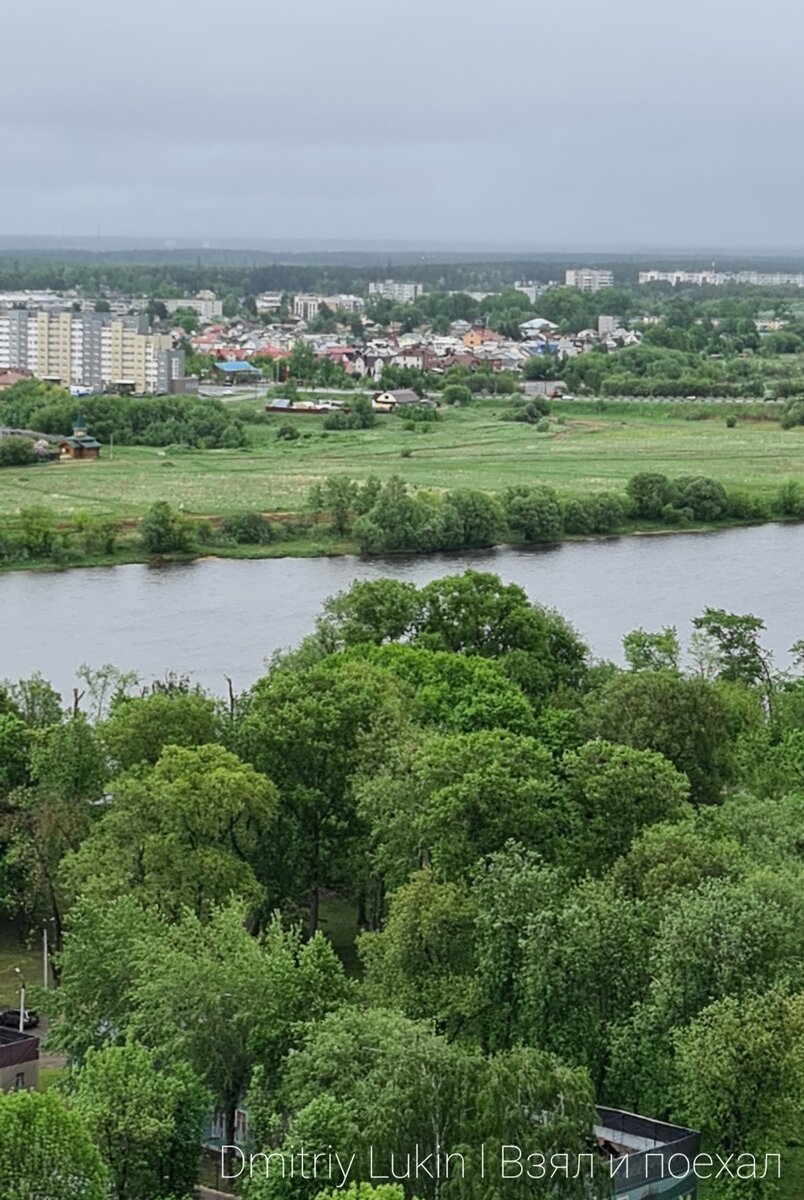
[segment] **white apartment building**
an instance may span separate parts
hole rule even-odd
[[[513,289],[524,294],[528,297],[531,304],[534,304],[537,297],[545,290],[544,285],[531,281],[518,281],[513,284]]]
[[[0,312],[0,368],[25,368],[38,378],[69,387],[76,386],[99,390],[110,387],[124,387],[138,393],[167,393],[178,389],[177,381],[184,377],[184,353],[174,349],[170,335],[152,333],[144,316],[115,316],[107,313],[13,309]]]
[[[293,314],[303,320],[308,321],[315,319],[319,312],[322,300],[320,296],[309,294],[299,294],[294,297],[293,304]]]
[[[391,280],[380,282],[370,282],[368,289],[369,296],[376,296],[400,304],[411,304],[423,293],[423,285],[416,283],[401,283]]]
[[[361,312],[364,307],[364,301],[362,297],[350,294],[339,294],[325,297],[323,302],[333,311],[341,311],[354,314]]]
[[[271,312],[278,311],[282,305],[282,293],[278,292],[266,292],[256,297],[256,307],[258,312]]]
[[[727,276],[712,270],[705,270],[697,272],[692,272],[680,270],[662,271],[653,269],[639,272],[638,280],[640,285],[662,282],[670,283],[673,287],[680,284],[692,284],[700,286],[707,285],[718,285],[726,282]]]
[[[804,287],[804,273],[766,272],[747,271],[733,272],[721,272],[714,269],[698,271],[672,270],[666,271],[654,269],[639,272],[638,280],[640,285],[663,282],[676,286],[686,284],[701,286],[705,285],[722,286],[731,283],[759,286],[789,286],[799,288]]]
[[[195,297],[189,298],[176,298],[165,300],[165,306],[169,314],[174,312],[178,309],[192,309],[204,320],[210,321],[222,316],[222,301],[217,299],[213,291],[204,290],[197,293]]]
[[[565,276],[565,286],[575,288],[584,291],[594,292],[613,285],[613,271],[589,268],[566,269]]]

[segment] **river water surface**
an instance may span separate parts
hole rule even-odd
[[[559,609],[587,640],[596,656],[620,660],[622,635],[639,626],[651,630],[673,623],[684,641],[690,632],[690,620],[708,605],[762,616],[768,628],[765,640],[782,667],[792,642],[804,637],[804,525],[769,525],[714,533],[635,537],[563,544],[549,548],[383,559],[335,558],[240,560],[209,560],[155,567],[136,565],[57,572],[23,572],[0,575],[0,678],[17,679],[38,670],[65,694],[72,690],[78,665],[111,663],[150,679],[171,670],[188,675],[214,692],[224,692],[226,674],[240,691],[264,671],[264,661],[275,649],[293,645],[310,631],[324,598],[359,580],[390,576],[420,583],[470,567],[495,572],[506,581],[519,583],[533,600]]]

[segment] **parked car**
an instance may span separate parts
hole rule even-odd
[[[0,1025],[18,1030],[20,1025],[20,1009],[7,1009],[0,1014]],[[39,1025],[39,1017],[37,1011],[26,1009],[23,1014],[23,1029],[27,1030],[35,1028]]]

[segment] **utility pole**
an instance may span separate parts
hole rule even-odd
[[[24,1033],[25,1005],[26,990],[24,977],[19,967],[15,967],[15,973],[19,976],[20,982],[20,997],[19,1020],[19,1034]]]

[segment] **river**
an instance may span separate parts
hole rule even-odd
[[[804,636],[804,610],[799,589],[804,558],[804,525],[770,525],[722,532],[622,538],[560,544],[554,547],[384,559],[335,558],[242,560],[208,560],[155,567],[136,565],[54,572],[23,572],[0,575],[0,678],[17,679],[38,670],[65,694],[71,693],[78,665],[112,663],[147,680],[171,670],[188,675],[211,691],[223,693],[227,674],[238,690],[249,686],[263,671],[265,658],[278,648],[294,645],[310,630],[324,599],[356,580],[391,576],[420,583],[470,567],[493,572],[524,587],[531,599],[559,609],[589,642],[595,656],[620,660],[622,634],[640,626],[651,631],[673,623],[685,641],[693,618],[708,605],[761,616],[767,624],[766,642],[782,667],[793,642]]]

